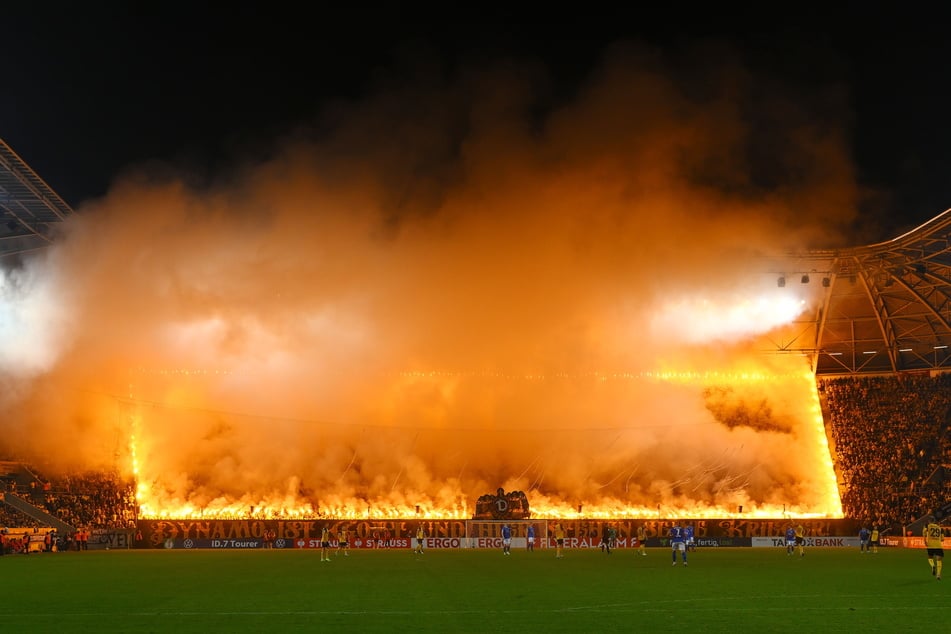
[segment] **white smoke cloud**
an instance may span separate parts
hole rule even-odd
[[[803,133],[790,140],[809,166],[779,192],[756,189],[743,150],[752,143],[744,117],[756,103],[745,75],[726,63],[702,100],[636,45],[613,49],[574,100],[539,113],[532,89],[537,66],[480,69],[446,81],[384,90],[360,103],[343,104],[320,120],[322,133],[289,140],[275,157],[203,190],[143,173],[126,177],[102,200],[86,205],[46,263],[5,284],[3,345],[4,375],[32,380],[3,413],[18,454],[34,453],[54,468],[125,463],[126,441],[134,438],[143,481],[158,506],[312,507],[327,512],[397,512],[416,506],[466,514],[478,496],[502,486],[524,489],[535,506],[620,509],[791,506],[808,511],[825,504],[821,451],[790,454],[815,442],[807,368],[797,359],[765,359],[753,352],[755,337],[798,315],[804,298],[762,293],[749,279],[760,257],[801,243],[850,221],[851,171],[830,130],[813,152]],[[816,192],[835,203],[841,218],[809,202]],[[732,386],[727,392],[705,391],[718,382]]]

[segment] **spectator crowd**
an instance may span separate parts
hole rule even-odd
[[[6,493],[16,495],[38,509],[72,526],[107,529],[127,529],[135,527],[136,509],[134,483],[115,474],[97,471],[73,474],[47,479],[29,466],[21,463],[5,462],[7,466],[0,480]],[[28,528],[46,524],[7,504],[0,504],[0,526],[15,526]]]
[[[922,516],[951,501],[951,388],[951,373],[927,374],[820,379],[819,388],[839,479],[844,514],[901,534],[902,528]]]

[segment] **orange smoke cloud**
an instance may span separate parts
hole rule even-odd
[[[523,490],[537,508],[639,510],[786,506],[800,512],[835,513],[828,496],[828,455],[816,440],[814,388],[800,359],[762,358],[757,349],[763,318],[739,319],[752,307],[802,305],[812,298],[777,297],[757,258],[835,234],[852,220],[854,185],[837,130],[808,128],[808,103],[755,95],[753,78],[726,62],[694,85],[636,45],[617,46],[578,92],[558,106],[544,100],[544,71],[530,64],[474,70],[448,80],[420,79],[326,111],[313,129],[281,144],[273,159],[250,165],[215,186],[196,188],[140,170],[118,182],[105,199],[87,203],[48,252],[32,260],[5,289],[6,301],[22,308],[16,331],[0,331],[5,339],[37,338],[42,357],[4,355],[6,442],[10,452],[42,460],[50,469],[113,466],[128,471],[131,438],[149,508],[309,508],[331,513],[402,512],[415,507],[466,516],[480,495],[502,488]],[[796,124],[776,147],[772,173],[753,163],[763,149],[749,118],[775,122],[782,112]],[[686,381],[659,376],[666,371],[696,373]]]

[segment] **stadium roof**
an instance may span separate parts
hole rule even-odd
[[[52,242],[52,228],[75,212],[0,138],[0,258],[28,252],[46,246]]]
[[[926,223],[892,240],[867,246],[829,250],[816,250],[787,254],[774,269],[779,284],[813,285],[821,297],[817,310],[770,339],[771,352],[807,356],[816,375],[868,374],[951,369],[951,208]],[[7,144],[0,139],[0,260],[45,247],[53,241],[55,225],[75,213]]]
[[[819,375],[944,370],[951,369],[951,215],[950,209],[912,230],[887,242],[859,247],[796,253],[787,261],[796,263],[792,270],[781,274],[785,284],[820,284],[822,299],[816,312],[797,324],[785,340],[776,342],[778,351],[803,354],[810,356],[813,370]]]

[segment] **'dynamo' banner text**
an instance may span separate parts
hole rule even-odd
[[[477,534],[467,534],[467,520],[332,520],[324,519],[302,520],[139,520],[133,542],[135,548],[294,548],[306,549],[319,548],[322,530],[325,526],[331,535],[331,547],[337,548],[338,533],[348,531],[350,549],[411,548],[418,527],[422,526],[427,541],[424,546],[440,548],[497,548],[503,522],[478,522]],[[561,524],[566,534],[566,543],[581,547],[597,545],[609,527],[614,529],[618,548],[637,546],[637,532],[640,525],[645,528],[648,546],[664,545],[670,528],[675,524],[693,526],[698,544],[748,546],[752,538],[781,537],[788,525],[802,523],[808,537],[852,537],[858,534],[859,523],[853,520],[806,520],[800,521],[727,519],[669,520],[543,520],[524,520],[512,527],[515,544],[521,544],[528,524],[535,524],[539,547],[546,547],[544,536],[552,537],[555,524]]]
[[[349,549],[410,548],[410,535],[415,533],[418,522],[402,521],[270,520],[139,520],[134,547],[141,548],[212,548],[245,549],[272,547],[277,548],[299,548],[306,549],[321,548],[320,538],[325,525],[329,532],[333,549],[338,546],[338,535],[344,530],[348,531]],[[441,532],[465,534],[465,521],[431,522]]]

